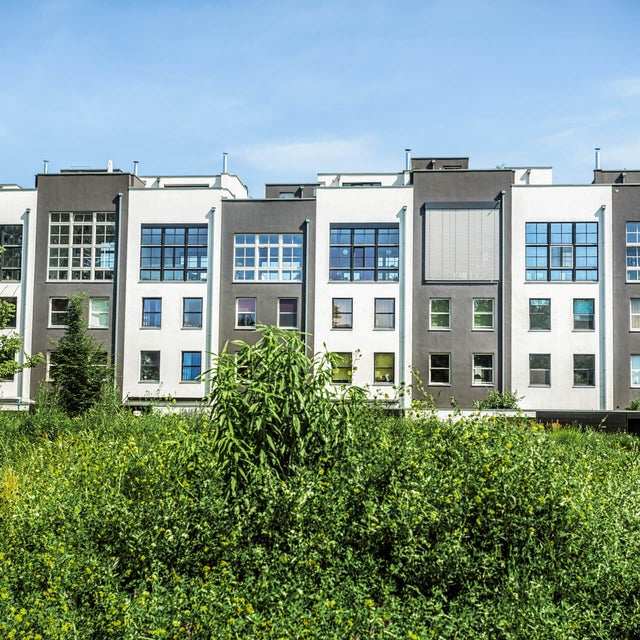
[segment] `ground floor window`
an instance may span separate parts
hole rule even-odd
[[[394,383],[395,358],[395,353],[374,353],[374,381],[377,383]]]
[[[573,380],[574,386],[595,386],[595,354],[573,354]]]
[[[473,354],[473,385],[493,385],[493,354]]]
[[[551,358],[551,354],[529,354],[529,370],[530,374],[529,384],[532,386],[550,386]]]
[[[352,379],[353,361],[352,352],[337,352],[333,354],[336,358],[336,361],[332,369],[332,382],[338,384],[350,383]]]

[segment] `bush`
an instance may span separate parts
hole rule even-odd
[[[488,393],[486,397],[479,401],[474,402],[474,408],[478,410],[504,409],[511,410],[515,410],[519,409],[519,401],[522,399],[517,396],[517,391],[508,391],[502,392],[495,390]]]

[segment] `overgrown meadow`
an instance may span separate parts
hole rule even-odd
[[[295,423],[283,408],[270,423],[257,406],[243,427],[233,421],[224,424],[209,410],[188,414],[136,416],[103,403],[81,416],[70,419],[54,408],[43,407],[31,415],[0,415],[0,636],[4,638],[323,638],[576,638],[636,638],[640,636],[640,449],[634,437],[544,428],[527,418],[479,417],[443,422],[428,414],[410,419],[393,418],[356,403],[339,409],[322,420],[341,419],[337,438],[299,433],[309,444],[282,467],[272,463],[268,439],[260,454],[257,440],[276,431],[273,420]],[[246,413],[259,392],[241,380]],[[221,464],[227,454],[240,465]]]

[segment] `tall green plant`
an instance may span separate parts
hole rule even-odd
[[[351,419],[365,404],[363,390],[351,387],[339,392],[331,384],[331,370],[336,364],[334,356],[326,353],[310,356],[299,332],[258,325],[259,339],[254,345],[238,340],[226,346],[215,358],[212,370],[204,375],[212,387],[208,397],[213,443],[218,456],[218,467],[226,477],[229,494],[233,495],[259,471],[271,471],[281,478],[322,451],[334,446],[345,436]]]
[[[0,380],[14,375],[25,368],[31,368],[35,366],[43,360],[42,354],[38,354],[31,356],[26,356],[21,364],[16,360],[16,356],[22,347],[23,343],[23,338],[16,332],[0,334]],[[6,301],[0,301],[0,331],[6,329],[16,313],[15,305]]]
[[[101,396],[101,391],[111,374],[107,361],[106,349],[89,333],[85,315],[84,294],[78,293],[68,299],[66,332],[61,339],[54,341],[54,348],[51,354],[51,372],[56,402],[70,416],[79,415],[92,407]]]

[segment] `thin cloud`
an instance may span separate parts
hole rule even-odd
[[[627,78],[621,78],[612,82],[607,85],[608,93],[613,94],[613,97],[621,97],[623,98],[640,96],[640,77],[629,77]]]

